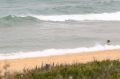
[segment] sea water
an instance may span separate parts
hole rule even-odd
[[[19,58],[25,57],[40,56],[59,55],[74,52],[78,52],[102,50],[115,49],[120,48],[120,17],[120,0],[0,0],[0,59]],[[111,45],[106,45],[106,40],[111,40]]]

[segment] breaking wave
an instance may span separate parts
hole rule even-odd
[[[2,54],[1,52],[0,57],[0,59],[13,59],[22,58],[37,57],[51,56],[56,55],[62,55],[66,54],[81,53],[95,51],[107,50],[120,49],[120,45],[98,45],[100,44],[96,45],[92,47],[83,47],[71,49],[47,49],[42,51],[38,51],[24,52],[18,52],[14,53]]]
[[[120,21],[120,12],[116,12],[112,13],[108,13],[94,14],[95,13],[91,14],[78,14],[74,15],[76,14],[70,15],[30,15],[32,14],[26,15],[11,15],[3,17],[0,18],[0,23],[9,23],[7,24],[13,23],[11,24],[17,23],[15,24],[20,23],[30,23],[34,22],[32,23],[43,21],[66,21],[70,20],[77,21]]]
[[[46,16],[42,15],[33,15],[31,16],[35,17],[40,20],[49,21],[64,21],[71,20],[78,21],[82,21],[89,20],[87,21],[91,20],[89,21],[93,20],[94,21],[98,20],[102,21],[100,20],[105,21],[120,21],[120,12],[115,12],[113,13],[108,13],[94,14],[84,14],[70,15],[50,15]]]
[[[0,26],[13,26],[18,25],[16,26],[22,25],[26,25],[35,24],[39,22],[40,21],[36,18],[31,16],[21,17],[23,16],[17,16],[9,15],[7,16],[1,17],[0,20]]]

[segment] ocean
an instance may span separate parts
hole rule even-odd
[[[8,59],[21,58],[41,56],[57,55],[69,53],[73,52],[77,53],[80,52],[102,50],[115,49],[120,48],[120,0],[0,0],[0,59]],[[106,40],[111,40],[111,45],[106,45]]]

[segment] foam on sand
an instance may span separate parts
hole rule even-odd
[[[110,50],[116,49],[120,49],[120,45],[98,45],[100,44],[96,45],[92,47],[83,47],[71,49],[47,49],[42,51],[38,51],[24,52],[20,52],[5,54],[0,54],[0,59],[12,59],[23,58],[38,57],[48,56],[59,55],[69,54],[78,53],[88,52],[95,51]]]

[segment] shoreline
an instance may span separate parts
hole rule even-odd
[[[82,47],[74,48],[70,49],[72,48],[64,49],[53,49],[55,48],[51,49],[46,49],[38,51],[26,51],[16,52],[12,53],[14,52],[10,53],[6,53],[4,54],[5,53],[0,53],[0,60],[11,59],[22,59],[27,58],[40,57],[44,57],[53,56],[60,55],[73,54],[87,52],[93,52],[100,51],[109,50],[113,50],[120,49],[120,46],[118,45],[106,45],[108,44],[102,45],[99,44],[94,46],[88,47]]]
[[[120,61],[120,49],[117,49],[113,50],[106,50],[91,52],[90,52],[74,53],[62,55],[49,56],[43,57],[34,57],[28,58],[16,59],[12,59],[0,60],[0,69],[3,73],[4,71],[3,69],[4,65],[8,64],[11,66],[8,69],[8,71],[13,72],[22,71],[24,69],[32,69],[36,67],[37,65],[37,67],[41,67],[43,65],[48,64],[52,64],[54,63],[56,65],[62,64],[66,64],[81,63],[85,63],[90,62],[96,60],[100,61],[108,59],[111,60],[115,60],[119,59]]]

